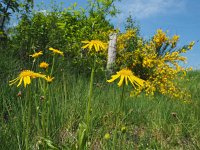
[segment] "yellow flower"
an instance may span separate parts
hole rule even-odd
[[[128,45],[129,42],[126,42],[137,35],[136,34],[137,31],[133,29],[130,29],[128,30],[124,33],[118,36],[117,39],[117,48],[119,51],[123,51]]]
[[[59,54],[63,56],[64,56],[64,53],[57,49],[55,49],[51,47],[48,49],[53,52],[55,54]]]
[[[41,55],[43,55],[43,53],[44,52],[41,51],[37,52],[31,55],[30,56],[34,58],[37,58]]]
[[[111,134],[107,133],[104,135],[104,139],[108,140],[109,138],[110,140],[110,135]]]
[[[140,87],[143,86],[145,81],[133,75],[132,71],[128,69],[123,69],[121,70],[114,75],[112,75],[112,79],[106,81],[108,82],[109,82],[109,83],[114,81],[115,80],[120,77],[120,81],[118,82],[118,86],[121,86],[123,83],[125,79],[126,86],[127,84],[128,86],[128,79],[135,88],[135,84],[136,85]]]
[[[45,78],[48,83],[51,83],[53,81],[54,77],[47,76],[46,78]]]
[[[168,36],[167,38],[165,31],[164,33],[161,29],[158,29],[156,34],[154,35],[153,39],[154,43],[155,41],[156,47],[161,47],[163,43],[167,41],[168,40]]]
[[[39,66],[40,68],[44,68],[44,69],[48,68],[49,64],[45,62],[41,62]]]
[[[82,41],[82,43],[87,44],[82,47],[83,49],[87,48],[91,51],[93,47],[97,53],[98,51],[102,50],[105,50],[107,48],[107,44],[102,42],[99,40],[93,40],[89,41]]]
[[[171,40],[172,47],[173,49],[176,45],[177,41],[178,41],[180,36],[176,35],[174,35]]]
[[[173,43],[174,42],[177,42],[179,40],[180,36],[176,35],[175,34],[172,38]]]
[[[21,85],[22,81],[24,82],[24,87],[27,87],[25,86],[31,83],[31,78],[45,78],[45,75],[38,73],[36,73],[32,71],[28,70],[25,70],[21,72],[16,79],[9,81],[11,83],[9,85],[15,84],[18,80],[19,82],[17,86],[17,87]]]
[[[183,48],[181,51],[181,53],[186,53],[187,52],[186,49]]]
[[[194,41],[193,41],[189,43],[188,48],[190,51],[192,49],[195,43]]]

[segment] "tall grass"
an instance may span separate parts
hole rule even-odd
[[[90,131],[90,136],[87,142],[87,149],[109,149],[113,148],[113,137],[116,130],[116,136],[115,149],[200,149],[200,132],[199,128],[200,124],[200,103],[199,99],[200,95],[200,72],[190,72],[184,84],[192,94],[192,103],[185,103],[181,101],[171,99],[161,95],[157,95],[150,97],[143,95],[136,97],[129,97],[129,89],[125,88],[124,95],[124,107],[125,115],[116,112],[120,103],[121,89],[114,85],[108,85],[105,79],[94,81],[93,94],[91,104],[92,106],[90,112],[92,125]],[[39,87],[42,82],[35,80],[26,89],[13,87],[8,86],[8,81],[1,82],[0,112],[1,116],[0,125],[0,149],[4,150],[27,149],[78,149],[78,132],[79,124],[85,120],[84,115],[86,112],[88,98],[89,84],[89,78],[81,75],[76,75],[66,72],[62,72],[55,77],[55,81],[47,86],[49,87],[44,91]],[[120,121],[116,128],[116,119],[120,117]],[[109,138],[104,137],[105,134],[110,134]],[[21,90],[21,95],[17,93]]]

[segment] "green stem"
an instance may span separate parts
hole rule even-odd
[[[37,101],[37,99],[38,98],[34,97],[35,106],[36,116],[36,125],[38,133],[40,132],[40,126],[39,115],[39,111],[40,107]]]
[[[55,61],[55,53],[53,56],[52,66],[50,74],[51,77],[53,72]]]
[[[118,127],[117,129],[118,120],[117,122],[118,118],[116,121],[116,125],[113,136],[113,141],[112,150],[115,150],[116,148],[116,146],[117,142],[116,144],[117,140],[117,131]]]
[[[92,96],[93,84],[94,70],[93,68],[91,74],[90,85],[89,96],[87,106],[87,116],[86,114],[87,120],[86,119],[87,124],[87,127],[89,127],[91,119],[90,118],[91,103]]]
[[[31,69],[32,71],[34,68],[34,67],[36,59],[34,58]]]
[[[119,111],[125,112],[124,111],[125,107],[124,106],[124,102],[123,97],[124,99],[124,94],[125,84],[123,84],[121,96],[120,101]]]
[[[47,119],[48,121],[47,117],[48,117],[46,112],[49,111],[47,109],[48,105],[48,101],[46,93],[47,87],[46,89],[45,84],[44,82],[42,86],[44,90],[43,92],[44,100],[43,101],[44,105],[43,103],[42,114],[42,124],[43,128],[42,126],[43,134],[44,138],[47,134],[47,124],[48,126],[47,122],[48,124]]]
[[[26,146],[26,150],[30,149],[29,148],[29,142],[30,136],[29,138],[30,134],[30,130],[31,126],[30,128],[31,124],[30,124],[32,119],[31,118],[31,111],[32,113],[31,108],[32,110],[31,104],[31,100],[29,98],[31,97],[30,92],[30,86],[27,91],[27,95],[28,105],[28,116],[26,122],[27,120],[26,125],[26,136],[25,140]]]
[[[49,135],[49,131],[50,127],[49,129],[50,125],[50,124],[49,120],[51,119],[50,115],[52,114],[50,114],[52,102],[51,103],[51,98],[49,96],[49,92],[47,96],[47,91],[49,91],[49,85],[47,82],[47,87],[46,85],[44,96],[45,94],[47,105],[47,119],[46,130],[46,134]]]
[[[88,134],[90,132],[91,118],[90,112],[91,110],[91,104],[93,89],[94,75],[95,70],[96,60],[95,58],[94,63],[94,65],[91,72],[90,82],[89,93],[88,101],[87,106],[86,121],[87,128]]]
[[[115,150],[116,149],[117,139],[117,131],[120,125],[120,116],[119,118],[117,115],[116,120],[116,125],[115,123],[116,126],[114,132],[113,141],[113,145],[112,149]],[[124,102],[123,97],[124,99],[124,94],[125,84],[123,83],[122,91],[120,99],[120,103],[119,104],[118,109],[119,117],[122,111],[123,114],[124,112]]]

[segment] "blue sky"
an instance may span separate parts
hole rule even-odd
[[[123,30],[123,26],[126,18],[131,14],[135,18],[141,29],[141,35],[147,39],[151,37],[156,31],[156,30],[160,28],[166,31],[168,30],[169,35],[177,34],[180,35],[180,46],[188,43],[191,41],[196,41],[196,43],[192,51],[185,54],[188,58],[188,63],[184,66],[191,66],[195,69],[200,69],[200,42],[197,42],[200,38],[200,0],[122,0],[116,3],[117,8],[122,12],[116,17],[111,20],[115,27]],[[65,7],[69,6],[72,3],[77,2],[79,6],[85,7],[87,3],[87,0],[56,0],[57,3],[63,2]],[[36,0],[35,3],[36,4],[43,2],[46,4],[50,4],[50,0]],[[44,6],[48,7],[47,5]]]

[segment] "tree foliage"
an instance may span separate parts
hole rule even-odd
[[[31,53],[39,50],[43,50],[47,49],[52,46],[60,49],[66,53],[67,60],[75,67],[82,68],[80,71],[83,70],[85,71],[90,69],[90,62],[92,61],[88,55],[82,47],[81,41],[88,40],[97,39],[106,42],[108,41],[110,31],[114,28],[112,24],[105,18],[109,15],[113,15],[118,12],[114,6],[114,1],[96,1],[90,1],[88,5],[88,9],[86,10],[82,8],[76,8],[77,4],[75,3],[68,8],[63,10],[52,11],[42,12],[36,12],[31,15],[33,16],[23,16],[21,20],[18,25],[14,29],[15,33],[12,37],[13,45],[15,45],[15,51],[20,58],[23,58],[24,61],[27,61],[27,55]],[[99,69],[103,69],[106,64],[106,53],[99,53]]]
[[[18,0],[2,0],[0,3],[0,35],[5,35],[4,30],[6,26],[6,22],[9,21],[10,17],[16,12],[20,12],[21,14],[25,14],[29,12],[33,5],[33,0],[24,0],[22,1]]]

